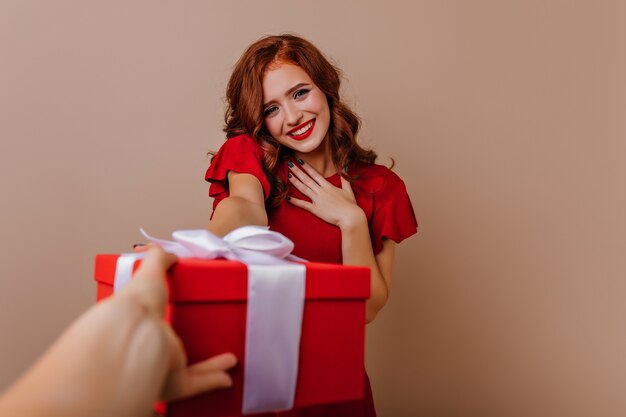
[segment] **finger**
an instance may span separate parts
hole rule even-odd
[[[189,367],[189,371],[195,373],[199,374],[218,371],[224,371],[229,369],[233,367],[237,364],[237,358],[233,353],[227,352],[212,357],[197,363]]]
[[[146,255],[142,260],[141,264],[130,283],[119,295],[122,296],[131,296],[135,298],[139,304],[148,310],[148,312],[162,316],[165,310],[167,299],[166,271],[176,260],[175,256],[164,251],[159,246],[152,244],[146,245]]]
[[[290,175],[289,178],[290,183],[303,194],[311,199],[313,199],[313,198],[316,194],[313,190],[293,175]]]
[[[314,207],[312,203],[307,202],[307,201],[291,197],[290,196],[287,200],[289,203],[301,208],[302,208],[310,212],[313,212]]]
[[[153,248],[157,247],[160,248],[160,246],[155,244],[155,243],[150,242],[148,243],[138,243],[133,245],[133,250],[136,252],[146,252]]]
[[[341,186],[342,189],[349,192],[350,192],[351,195],[353,192],[350,182],[342,176],[340,176]]]
[[[146,247],[147,245],[142,243],[138,243],[133,245],[133,251],[136,252],[144,252],[148,249]]]
[[[172,375],[163,394],[164,399],[169,400],[173,400],[195,395],[207,391],[220,388],[226,388],[232,386],[232,379],[226,371],[237,364],[237,358],[231,353],[224,353],[207,359],[186,368],[180,369],[176,374]]]
[[[340,177],[341,181],[341,185],[342,191],[348,195],[349,196],[349,200],[353,202],[354,203],[356,203],[356,198],[350,182],[342,176]]]
[[[324,186],[330,184],[317,170],[310,165],[303,162],[301,164],[301,165],[304,170],[315,182],[321,186]]]
[[[319,183],[318,183],[312,179],[312,178],[299,168],[295,165],[293,164],[289,166],[291,173],[296,176],[299,180],[310,188],[315,190],[319,187]]]
[[[177,259],[175,255],[164,250],[160,246],[153,243],[149,243],[145,246],[147,249],[147,253],[142,263],[143,264],[147,262],[147,266],[143,268],[155,267],[161,270],[165,271],[176,262]]]
[[[177,379],[176,386],[172,386],[164,391],[161,398],[166,401],[176,400],[196,395],[200,393],[222,388],[227,388],[232,386],[233,382],[231,377],[226,371],[217,371],[200,374],[190,373],[184,370]]]

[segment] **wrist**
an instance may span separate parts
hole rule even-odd
[[[341,219],[339,221],[338,226],[342,232],[349,232],[357,229],[364,226],[367,227],[367,219],[365,214],[361,208],[356,205],[353,210],[352,210]]]

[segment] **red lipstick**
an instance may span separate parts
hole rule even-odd
[[[288,132],[287,133],[292,139],[299,140],[303,140],[310,136],[314,129],[315,125],[316,119],[312,119],[296,127]],[[294,135],[294,131],[295,132],[305,127],[310,124],[311,125],[309,129],[305,132],[300,135]]]

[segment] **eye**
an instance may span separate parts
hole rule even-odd
[[[310,89],[299,89],[301,90],[297,90],[294,94],[294,99],[298,99],[305,96],[309,93]]]
[[[264,110],[264,116],[267,117],[271,115],[277,111],[278,109],[278,107],[276,106],[271,106]]]

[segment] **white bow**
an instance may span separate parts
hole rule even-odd
[[[224,258],[235,261],[240,261],[248,265],[248,290],[244,380],[242,414],[287,410],[293,407],[298,373],[299,348],[305,292],[306,266],[286,261],[305,261],[291,254],[294,247],[293,242],[283,235],[260,226],[245,226],[234,230],[221,239],[205,229],[176,231],[172,233],[173,242],[154,238],[141,229],[145,238],[180,258],[198,258],[207,259]],[[121,254],[117,261],[114,287],[116,292],[130,282],[135,261],[143,257],[143,253]]]
[[[272,231],[268,227],[258,226],[246,226],[233,230],[222,239],[205,229],[189,230],[179,230],[172,233],[173,241],[157,239],[149,235],[141,228],[141,233],[150,241],[160,246],[166,251],[174,254],[180,258],[192,258],[213,259],[222,257],[231,260],[241,261],[249,265],[276,265],[280,260],[299,261],[305,260],[290,254],[294,247],[293,242],[282,234]]]

